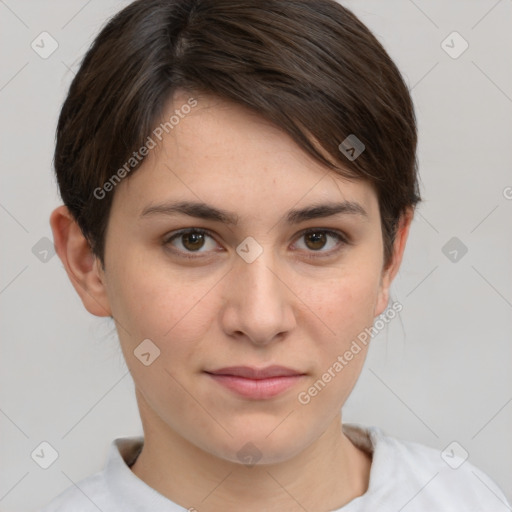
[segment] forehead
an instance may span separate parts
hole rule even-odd
[[[183,105],[190,104],[191,93],[179,92],[167,103],[161,123],[171,120],[159,141],[155,136],[156,147],[150,151],[138,170],[118,185],[114,198],[114,206],[122,202],[122,207],[139,213],[150,204],[165,202],[171,199],[192,200],[235,211],[243,219],[249,220],[300,205],[323,202],[348,201],[360,203],[370,215],[378,215],[378,204],[374,189],[368,182],[361,180],[349,180],[322,165],[307,154],[288,135],[268,121],[242,106],[211,96],[194,96],[197,102],[195,107],[184,109]]]

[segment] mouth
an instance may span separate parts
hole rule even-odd
[[[238,366],[236,367],[229,367],[205,372],[212,380],[236,394],[245,398],[256,400],[268,399],[279,395],[296,385],[305,377],[305,373],[290,368],[279,366],[271,366],[259,369],[245,366]]]

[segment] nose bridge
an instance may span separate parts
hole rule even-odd
[[[279,275],[282,271],[278,267],[273,251],[269,248],[257,247],[253,242],[249,241],[247,247],[242,244],[236,249],[240,257],[236,260],[227,294],[227,315],[224,327],[232,334],[236,332],[244,334],[254,342],[262,344],[271,342],[277,335],[291,329],[294,324],[293,308],[291,302],[291,293],[285,284],[285,279]]]
[[[252,286],[258,291],[264,291],[264,287],[272,286],[275,278],[275,272],[270,271],[276,266],[275,254],[270,240],[267,244],[261,240],[258,242],[255,238],[248,236],[237,246],[236,251],[238,257],[235,262],[235,273],[238,278],[242,279]]]
[[[238,263],[237,276],[244,284],[243,288],[247,297],[253,297],[254,305],[263,304],[269,301],[277,300],[281,293],[279,283],[278,274],[275,269],[275,262],[270,250],[267,250],[254,261],[250,263],[243,261]]]

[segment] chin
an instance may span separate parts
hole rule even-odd
[[[233,437],[225,437],[220,445],[212,446],[210,438],[208,441],[209,447],[208,451],[213,455],[217,457],[233,463],[249,466],[275,464],[284,462],[292,458],[302,451],[306,446],[299,443],[301,439],[299,435],[295,434],[288,429],[283,428],[279,433],[275,429],[279,422],[275,423],[271,428],[255,428],[253,424],[248,430],[238,430],[238,433],[230,431]]]

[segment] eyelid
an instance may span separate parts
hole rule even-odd
[[[345,233],[336,229],[325,227],[315,227],[311,228],[306,228],[297,234],[296,238],[300,238],[306,234],[318,232],[326,233],[333,236],[338,237],[346,243],[350,242],[348,235]]]
[[[205,234],[215,239],[215,237],[212,232],[205,228],[193,227],[185,228],[174,231],[164,236],[163,243],[168,243],[172,240],[182,235],[190,233],[196,233]]]

